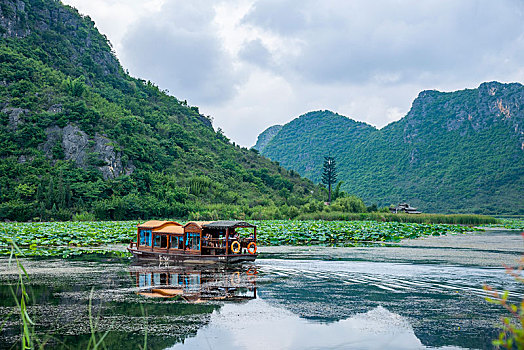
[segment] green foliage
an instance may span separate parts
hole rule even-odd
[[[84,93],[86,91],[85,78],[84,76],[81,76],[75,79],[71,79],[71,77],[67,77],[64,81],[63,83],[64,89],[74,97],[81,97]]]
[[[408,202],[426,212],[524,215],[524,202],[521,198],[524,191],[524,153],[522,149],[524,117],[524,87],[520,84],[502,84],[494,82],[482,84],[479,88],[448,93],[434,91],[424,92],[415,100],[409,113],[402,119],[379,130],[328,111],[317,111],[308,113],[297,118],[280,128],[260,150],[262,154],[316,182],[322,181],[322,164],[325,153],[336,154],[338,178],[344,182],[340,189],[361,197],[367,203],[375,203],[379,206]]]
[[[304,220],[326,220],[330,221],[337,220],[346,220],[344,221],[356,220],[389,222],[410,223],[443,224],[472,225],[485,227],[500,226],[499,221],[495,218],[483,215],[461,214],[452,214],[448,215],[438,214],[392,214],[388,212],[354,213],[335,211],[325,211],[321,212],[303,213],[297,219]]]
[[[346,197],[338,198],[330,207],[331,210],[336,211],[350,213],[362,213],[368,211],[365,205],[361,199],[355,196],[348,196]]]
[[[323,191],[311,182],[294,175],[253,151],[233,145],[221,130],[214,132],[209,118],[200,114],[199,109],[166,94],[151,82],[134,78],[126,74],[115,57],[106,37],[97,31],[89,17],[81,16],[75,10],[56,1],[28,0],[18,15],[7,15],[13,28],[29,29],[30,34],[4,37],[0,46],[0,95],[3,111],[0,115],[0,220],[35,221],[93,218],[109,220],[170,217],[188,218],[191,214],[201,217],[249,217],[262,202],[270,202],[278,209],[271,212],[278,217],[297,214],[295,208],[310,200],[319,200]],[[81,130],[66,140],[63,135],[66,127],[76,127]],[[18,22],[22,16],[28,18],[24,24]],[[51,15],[61,18],[58,23]],[[52,23],[44,27],[40,23]]]
[[[343,183],[343,181],[339,181],[333,193],[333,197],[332,195],[333,200],[335,200],[338,198],[343,197],[347,194],[345,192],[341,190],[341,187]]]
[[[96,221],[96,216],[92,213],[86,212],[82,212],[80,213],[74,214],[72,218],[72,221],[83,222],[92,221]]]
[[[329,156],[325,156],[324,159],[322,174],[321,179],[323,184],[328,186],[328,202],[331,202],[331,186],[335,183],[336,183],[337,176],[336,165],[336,161],[333,157]]]
[[[495,227],[504,228],[512,230],[524,230],[524,220],[522,219],[510,219],[505,218],[497,220],[500,222],[493,224],[487,226],[490,227]]]

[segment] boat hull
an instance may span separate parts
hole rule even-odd
[[[158,263],[162,265],[167,265],[171,263],[188,263],[203,264],[226,263],[230,263],[253,262],[257,258],[258,254],[245,254],[223,255],[207,255],[187,254],[160,252],[140,250],[127,247],[128,251],[133,254],[134,258],[138,261],[143,262]]]

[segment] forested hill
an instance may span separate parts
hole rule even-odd
[[[81,15],[74,9],[52,0],[0,0],[0,219],[23,220],[70,219],[74,214],[93,215],[101,219],[147,218],[151,217],[192,218],[244,218],[267,206],[279,207],[282,213],[290,206],[303,204],[309,200],[308,196],[319,196],[319,188],[310,181],[291,173],[253,151],[235,146],[220,131],[215,132],[208,117],[201,115],[198,109],[163,92],[151,82],[133,78],[126,74],[113,53],[108,39],[99,33],[89,17]]]
[[[524,214],[524,115],[524,86],[518,83],[508,84],[491,82],[481,84],[478,88],[452,92],[424,91],[420,93],[406,117],[379,130],[328,111],[311,112],[297,118],[285,125],[259,149],[262,154],[281,163],[284,167],[295,170],[316,182],[320,180],[323,156],[330,154],[335,156],[343,189],[362,198],[368,203],[377,203],[381,206],[405,201],[427,212],[466,212],[500,214]]]

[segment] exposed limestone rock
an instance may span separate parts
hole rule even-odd
[[[114,178],[124,173],[129,174],[127,173],[131,172],[131,174],[134,169],[124,169],[121,159],[122,155],[120,151],[116,152],[111,140],[104,136],[97,134],[94,139],[95,143],[93,150],[95,153],[99,154],[100,159],[104,161],[108,165],[101,166],[97,168],[102,172],[102,174],[105,179]]]
[[[48,158],[52,158],[51,153],[52,148],[58,143],[56,142],[61,142],[62,138],[62,129],[57,126],[52,126],[54,127],[48,127],[45,131],[47,138],[46,142],[38,146],[38,149],[43,151],[47,156]]]
[[[24,163],[29,161],[30,162],[34,160],[34,156],[32,156],[20,155],[17,161],[19,163]]]
[[[50,127],[45,130],[47,137],[46,142],[40,145],[39,149],[46,153],[47,157],[52,158],[52,149],[59,142],[64,150],[64,159],[72,161],[79,167],[86,168],[92,165],[90,162],[94,154],[101,162],[95,165],[103,175],[104,179],[114,178],[123,174],[128,175],[132,173],[136,169],[132,163],[125,165],[122,162],[122,153],[116,150],[114,142],[105,136],[97,134],[92,139],[76,125],[68,124],[65,128],[60,128],[57,126]]]
[[[8,125],[9,129],[14,130],[16,130],[21,123],[23,122],[21,116],[26,114],[29,113],[29,110],[20,108],[16,108],[9,107],[2,109],[1,112],[7,114],[9,119],[8,121]]]
[[[87,134],[77,127],[70,124],[62,129],[62,144],[64,151],[66,160],[73,160],[80,167],[86,167],[86,153],[89,143]]]
[[[267,145],[276,135],[281,130],[283,126],[281,125],[273,125],[265,130],[258,136],[257,141],[253,148],[259,151],[263,151],[264,149]]]
[[[25,24],[25,18],[27,15],[25,12],[25,3],[21,0],[15,0],[3,4],[3,5],[0,9],[0,25],[3,29],[3,34],[0,36],[7,37],[23,37],[29,34],[30,31]]]
[[[54,104],[48,108],[47,112],[55,114],[60,113],[61,113],[63,109],[62,104]]]

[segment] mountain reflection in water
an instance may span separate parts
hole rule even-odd
[[[482,287],[484,282],[498,290],[509,289],[514,300],[522,297],[517,284],[500,269],[462,266],[355,261],[260,259],[256,264],[232,267],[220,266],[129,266],[128,262],[101,261],[39,260],[24,259],[23,263],[30,275],[28,290],[31,297],[29,312],[36,325],[36,332],[41,335],[52,334],[47,349],[86,349],[90,336],[88,304],[92,303],[92,315],[101,315],[96,321],[97,333],[102,336],[107,331],[106,344],[109,349],[128,349],[142,346],[147,328],[148,349],[180,348],[249,349],[419,349],[445,347],[491,349],[491,340],[499,333],[495,326],[505,311],[484,301]],[[0,261],[0,317],[6,317],[16,309],[9,288],[16,285],[16,270],[9,270],[6,259]],[[0,334],[0,349],[9,348],[18,342],[20,331],[16,314],[12,314]]]

